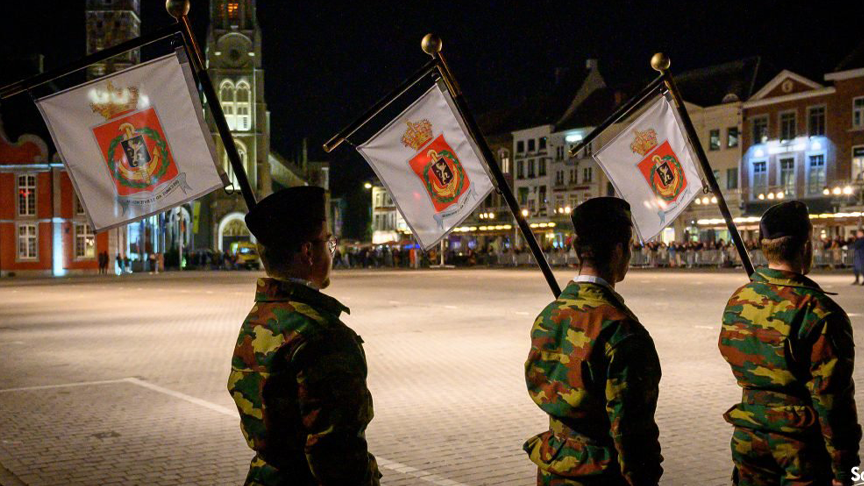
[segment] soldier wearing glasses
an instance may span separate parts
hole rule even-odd
[[[259,252],[268,277],[258,280],[254,306],[242,325],[232,359],[228,388],[240,412],[242,433],[255,453],[245,485],[378,485],[380,476],[374,457],[368,453],[364,431],[373,417],[372,399],[366,384],[367,368],[361,338],[338,318],[348,308],[320,291],[329,285],[332,254],[337,242],[327,229],[324,191],[316,186],[285,189],[264,199],[246,216],[246,224],[259,243]]]

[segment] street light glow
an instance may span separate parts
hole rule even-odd
[[[853,189],[851,186],[847,186],[843,188],[843,194],[846,195],[850,195],[853,193]]]
[[[364,185],[364,188],[368,190],[372,188],[372,184],[368,182],[367,181]]]
[[[521,212],[521,213],[523,217],[527,217],[529,213],[527,209],[523,209]]]
[[[835,187],[832,192],[835,195],[841,195],[842,193],[842,189],[839,187]]]

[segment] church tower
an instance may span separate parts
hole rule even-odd
[[[140,0],[86,0],[86,12],[87,56],[94,53],[140,36]],[[92,79],[124,69],[138,63],[140,59],[140,54],[139,50],[134,50],[88,67],[88,77]]]
[[[261,54],[261,32],[257,22],[255,0],[211,0],[210,25],[207,41],[206,53],[208,70],[251,185],[259,200],[272,192],[269,165],[269,115],[264,98],[264,77]],[[233,170],[228,160],[212,118],[209,124],[216,140],[218,153],[226,172],[235,184],[236,192],[232,196],[218,190],[208,198],[208,208],[202,208],[202,214],[209,211],[209,229],[213,248],[227,250],[231,242],[250,239],[243,220],[246,210]]]

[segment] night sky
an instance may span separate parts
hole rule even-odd
[[[673,73],[759,54],[775,66],[798,72],[818,82],[864,38],[864,2],[721,1],[717,2],[640,2],[639,7],[627,2],[600,1],[592,2],[342,2],[258,0],[258,17],[264,37],[265,96],[271,114],[272,148],[290,158],[304,137],[309,137],[315,159],[326,157],[317,147],[429,59],[420,49],[420,38],[430,30],[444,38],[444,51],[474,113],[513,106],[551,85],[556,67],[582,67],[586,58],[596,58],[607,84],[627,83],[653,76],[648,60],[655,51],[664,51],[671,57]],[[34,53],[45,54],[45,69],[58,67],[85,54],[84,0],[59,0],[32,2],[3,1],[7,4],[0,32],[0,58],[5,66],[8,59]],[[372,175],[364,161],[346,145],[326,158],[332,161],[332,187],[336,196],[358,189],[359,181]],[[146,33],[172,22],[161,0],[142,0],[142,30]],[[190,17],[202,45],[206,42],[209,1],[194,0]],[[17,136],[16,116],[20,109],[10,110],[7,104],[1,112],[8,132]],[[19,74],[3,69],[0,82],[14,81]]]

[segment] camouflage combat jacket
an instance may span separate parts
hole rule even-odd
[[[339,315],[349,310],[336,300],[302,284],[266,278],[258,280],[254,306],[242,325],[234,351],[228,389],[240,413],[242,432],[249,446],[256,452],[246,481],[246,485],[377,485],[379,475],[374,458],[367,450],[365,429],[373,417],[372,399],[366,385],[367,368],[361,338],[339,320]]]
[[[550,416],[550,430],[529,439],[522,447],[541,470],[557,476],[599,484],[656,485],[662,473],[658,428],[654,420],[661,374],[659,360],[651,336],[611,287],[597,283],[571,282],[556,301],[547,306],[536,319],[531,332],[531,349],[525,366],[526,382],[531,399]]]
[[[759,269],[753,276],[753,281],[736,290],[725,308],[719,342],[720,351],[730,365],[738,383],[743,389],[742,402],[732,407],[724,416],[727,422],[737,427],[784,434],[821,436],[832,459],[834,476],[839,479],[850,478],[850,469],[859,464],[858,453],[861,430],[857,418],[852,377],[854,362],[854,345],[849,317],[816,283],[803,275],[771,269]]]

